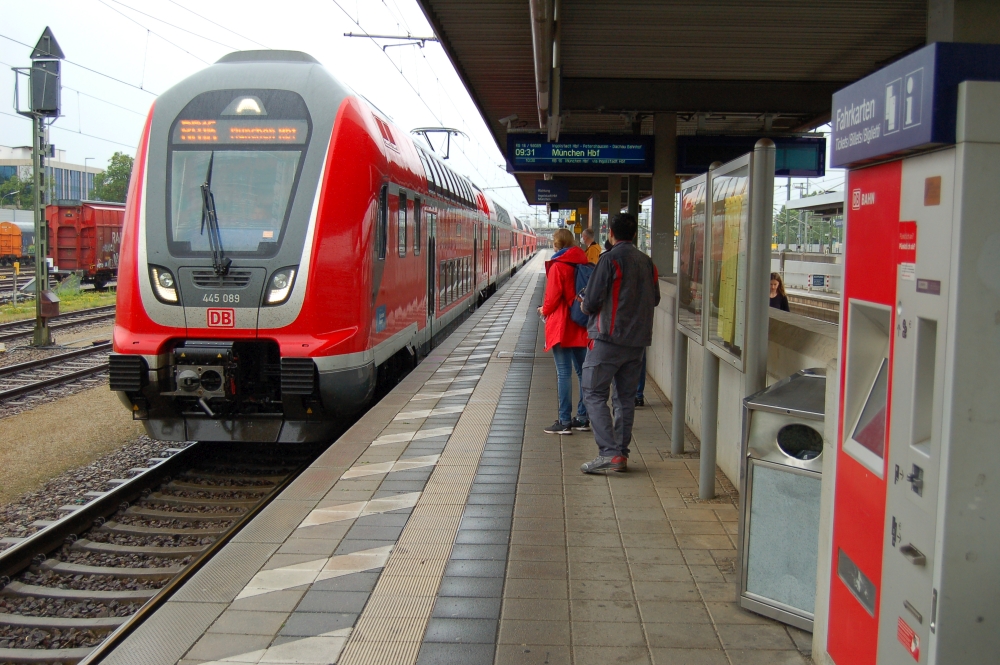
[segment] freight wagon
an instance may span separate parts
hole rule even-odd
[[[68,200],[60,199],[45,209],[49,232],[49,255],[52,259],[59,275],[78,274],[83,282],[92,282],[96,288],[103,288],[107,282],[117,279],[120,244],[125,204],[94,201]]]
[[[13,222],[0,222],[0,266],[8,266],[19,260],[22,254],[22,236],[21,231]]]

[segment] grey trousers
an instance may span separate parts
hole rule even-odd
[[[594,339],[594,346],[588,353],[583,365],[582,384],[583,397],[600,455],[610,457],[621,455],[628,457],[634,416],[636,392],[643,365],[644,347],[627,347]],[[609,411],[607,403],[610,391],[611,395],[614,408],[614,419]],[[614,381],[614,391],[610,390]]]

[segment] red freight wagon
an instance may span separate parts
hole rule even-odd
[[[108,282],[117,279],[119,252],[125,204],[94,201],[66,200],[57,200],[55,204],[47,206],[46,215],[49,231],[50,255],[59,273],[77,273],[83,281],[93,282],[97,288],[102,288]]]

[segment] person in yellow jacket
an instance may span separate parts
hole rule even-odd
[[[585,228],[582,233],[582,239],[586,255],[589,263],[593,264],[597,264],[601,253],[600,245],[595,242],[593,231],[589,228]]]

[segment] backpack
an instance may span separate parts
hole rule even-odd
[[[576,295],[570,308],[570,317],[573,322],[582,327],[587,328],[589,321],[589,316],[582,312],[580,298],[583,296],[590,279],[596,267],[594,264],[586,263],[588,264],[574,264],[575,282],[575,291]]]

